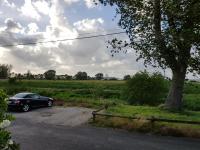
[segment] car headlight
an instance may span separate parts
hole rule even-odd
[[[20,101],[19,100],[15,100],[14,103],[16,104],[20,104]]]

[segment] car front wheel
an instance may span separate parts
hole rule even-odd
[[[22,109],[24,112],[28,112],[30,110],[30,106],[28,104],[24,104],[26,105],[23,105]]]

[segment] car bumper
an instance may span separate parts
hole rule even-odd
[[[13,104],[9,104],[8,106],[8,110],[21,110],[22,108],[22,106],[21,105]]]

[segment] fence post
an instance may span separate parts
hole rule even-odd
[[[92,112],[93,118],[93,122],[95,122],[96,116],[95,112]]]

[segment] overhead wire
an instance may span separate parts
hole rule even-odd
[[[95,35],[81,37],[73,38],[57,39],[57,40],[41,41],[34,42],[22,43],[18,43],[10,44],[0,45],[0,47],[11,47],[20,46],[33,45],[42,44],[49,43],[62,42],[66,41],[81,40],[95,38],[109,36],[123,34],[127,32],[113,32],[115,33],[110,33]]]

